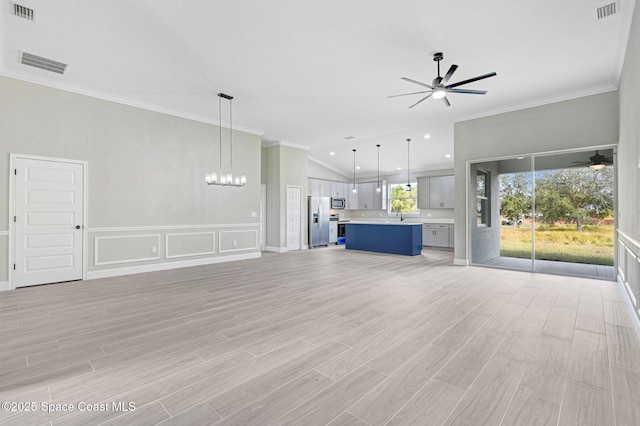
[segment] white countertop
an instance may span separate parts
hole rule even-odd
[[[380,223],[401,223],[406,224],[404,223],[424,224],[422,223],[431,224],[454,224],[454,219],[445,219],[417,218],[405,218],[403,222],[400,222],[400,219],[395,217],[388,218],[349,218],[341,219],[341,221],[349,221],[352,223],[367,223],[371,224]]]
[[[360,225],[360,224],[367,225],[400,225],[405,226],[412,225],[421,226],[422,224],[423,223],[412,222],[414,223],[410,222],[402,221],[404,222],[396,221],[387,221],[389,222],[381,221],[350,221],[349,224],[353,224]]]

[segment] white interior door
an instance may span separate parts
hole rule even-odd
[[[14,283],[16,287],[82,279],[83,228],[83,206],[84,164],[22,158],[16,158],[14,163],[15,229]]]
[[[287,250],[299,250],[301,247],[301,226],[302,204],[302,187],[287,186],[287,202],[286,200],[287,210],[286,214],[287,220]]]

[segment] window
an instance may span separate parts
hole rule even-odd
[[[489,173],[481,170],[477,170],[477,211],[477,226],[491,226],[490,221],[490,180]]]
[[[419,212],[417,205],[417,182],[411,182],[411,191],[407,191],[406,183],[389,184],[389,199],[388,214],[397,214],[401,213],[406,214],[418,214]]]

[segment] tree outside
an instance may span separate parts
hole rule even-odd
[[[411,191],[407,191],[405,185],[401,184],[391,185],[390,209],[390,213],[415,213],[418,211],[417,204],[417,198],[416,190]],[[412,188],[416,188],[416,185],[412,184]]]
[[[607,167],[597,172],[587,168],[574,168],[537,172],[535,179],[535,221],[531,224],[535,226],[535,259],[606,265],[613,265],[614,242],[613,237],[613,225],[601,223],[613,214],[614,190],[613,183],[613,167]],[[501,257],[531,258],[532,238],[530,226],[518,227],[518,218],[531,217],[531,206],[533,199],[531,192],[531,175],[526,173],[500,175],[500,214],[513,225],[513,229],[505,228],[501,229]]]
[[[500,189],[500,213],[502,217],[506,219],[516,228],[518,221],[531,216],[531,204],[532,200],[531,187],[531,180],[526,173],[521,173],[500,175],[499,179]]]
[[[610,166],[599,171],[594,171],[587,168],[571,169],[564,169],[541,173],[536,179],[536,209],[541,215],[541,221],[549,226],[559,222],[572,223],[576,225],[578,231],[582,232],[584,224],[592,224],[613,214],[613,171]]]

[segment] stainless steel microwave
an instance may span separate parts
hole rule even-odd
[[[331,208],[334,209],[345,209],[346,207],[346,202],[345,198],[331,198]]]

